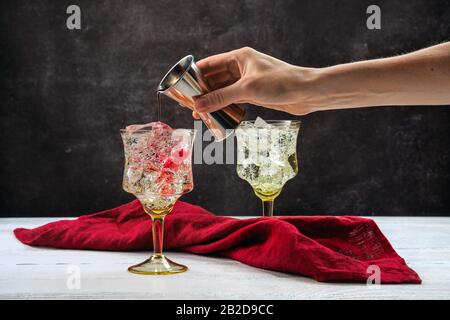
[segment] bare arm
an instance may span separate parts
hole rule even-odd
[[[411,53],[389,58],[370,60],[338,65],[324,68],[309,68],[294,66],[249,48],[244,48],[203,59],[198,64],[214,91],[197,99],[196,110],[200,112],[212,112],[230,104],[244,102],[300,115],[323,110],[378,106],[401,105],[450,105],[450,41]]]
[[[334,66],[317,70],[319,81],[323,88],[324,100],[318,103],[317,110],[393,105],[441,105],[450,104],[450,43],[445,43],[411,53],[390,58],[364,61]]]

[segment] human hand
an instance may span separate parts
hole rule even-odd
[[[316,69],[310,68],[297,67],[247,47],[212,56],[199,61],[197,65],[201,71],[207,83],[212,91],[196,99],[193,117],[198,118],[198,112],[213,112],[233,103],[248,103],[297,115],[302,115],[315,111],[314,104],[314,82]]]

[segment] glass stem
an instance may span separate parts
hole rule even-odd
[[[263,216],[268,217],[272,217],[273,215],[273,208],[274,200],[264,200],[262,201],[263,207]]]
[[[164,216],[155,216],[151,215],[152,221],[152,230],[153,240],[154,256],[158,257],[162,257],[163,247]]]

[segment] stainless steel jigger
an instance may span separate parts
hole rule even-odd
[[[194,102],[194,97],[202,95],[210,91],[200,71],[196,65],[192,55],[188,55],[175,64],[163,78],[160,83],[157,90],[181,104],[193,110]],[[228,137],[239,124],[245,113],[244,109],[234,104],[232,104],[220,110],[209,113],[200,113],[200,117],[215,137],[216,141],[220,141]]]

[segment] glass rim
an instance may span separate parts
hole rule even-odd
[[[149,129],[141,129],[135,130],[131,132],[128,132],[128,130],[122,128],[121,130],[120,128],[120,133],[132,133],[130,134],[139,133],[149,133],[155,130]],[[171,133],[175,131],[180,130],[186,131],[190,133],[194,133],[194,134],[199,130],[195,129],[191,129],[179,128],[175,128],[177,129],[172,129]]]
[[[264,120],[265,123],[275,126],[284,126],[288,125],[293,126],[300,126],[302,122],[299,120]],[[256,120],[245,120],[240,123],[239,126],[243,126],[251,124],[254,124]]]

